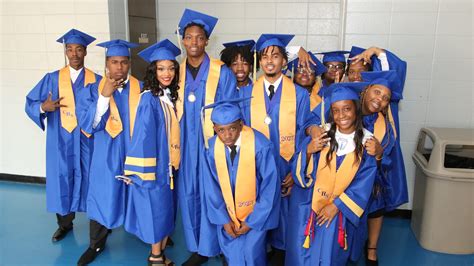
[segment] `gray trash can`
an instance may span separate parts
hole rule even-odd
[[[417,148],[413,156],[416,169],[411,227],[418,241],[423,248],[434,251],[453,254],[474,254],[474,129],[432,128],[422,128],[419,135]]]

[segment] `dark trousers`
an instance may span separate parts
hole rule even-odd
[[[105,245],[108,234],[108,228],[107,228],[101,224],[93,220],[90,220],[90,248],[92,249],[103,248]]]
[[[75,217],[75,213],[73,212],[63,216],[59,214],[56,214],[57,219],[57,223],[59,227],[65,229],[69,229],[73,227],[73,221]]]

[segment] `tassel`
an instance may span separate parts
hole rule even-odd
[[[256,80],[257,72],[257,52],[255,47],[254,55],[254,59],[253,74],[253,82],[257,81]]]
[[[174,180],[172,176],[170,178],[170,189],[173,190],[174,190]]]
[[[345,243],[344,250],[346,251],[348,249],[347,240],[347,235],[344,229],[344,237]]]
[[[308,222],[305,229],[304,235],[306,236],[305,239],[303,246],[303,247],[307,249],[310,247],[311,237],[312,227],[313,221],[313,217],[314,213],[312,210],[309,219],[308,217]],[[314,234],[313,235],[314,237]]]
[[[311,236],[307,235],[304,242],[303,247],[307,249],[310,248],[310,237]]]
[[[338,242],[341,248],[345,248],[346,246],[345,235],[345,231],[343,227],[342,214],[343,213],[339,212],[338,219]]]

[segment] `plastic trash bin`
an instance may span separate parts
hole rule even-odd
[[[416,167],[411,227],[418,241],[423,248],[434,251],[453,254],[474,254],[474,129],[434,128],[422,128],[419,134],[417,148],[413,156]]]

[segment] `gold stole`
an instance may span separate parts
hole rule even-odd
[[[233,196],[227,164],[225,149],[227,148],[218,137],[216,139],[214,153],[215,164],[219,182],[221,189],[227,208],[228,213],[235,225],[239,228],[240,226],[240,222],[244,221],[253,210],[256,199],[256,174],[255,151],[255,138],[253,130],[247,126],[243,126],[241,133],[241,141],[239,161],[237,172],[235,188],[235,202]]]
[[[296,123],[296,107],[297,103],[296,94],[296,88],[293,82],[287,77],[283,75],[282,84],[282,91],[280,103],[279,118],[280,150],[280,155],[287,161],[289,161],[293,155],[295,151]],[[252,127],[259,131],[269,139],[270,139],[270,133],[269,126],[264,121],[267,115],[264,91],[264,77],[260,77],[253,85],[251,105],[251,123]]]
[[[344,160],[336,172],[336,153],[334,152],[329,167],[326,163],[326,156],[329,150],[328,146],[321,151],[317,171],[315,184],[313,190],[312,205],[312,209],[315,213],[319,213],[322,208],[328,204],[333,202],[334,199],[341,195],[350,184],[359,168],[360,162],[355,162],[355,150],[345,156]]]
[[[214,103],[216,93],[219,79],[220,75],[221,67],[224,63],[217,59],[209,58],[209,69],[207,78],[206,82],[205,95],[205,102],[204,106]],[[179,122],[183,116],[184,110],[184,101],[187,99],[184,99],[185,86],[186,76],[186,59],[181,62],[180,69],[180,74],[178,96],[179,96],[176,102],[177,116]],[[214,134],[213,124],[210,119],[212,110],[207,108],[205,111],[204,134],[206,143],[207,143],[207,137],[212,137]]]
[[[140,97],[140,85],[138,80],[132,76],[129,76],[129,86],[130,90],[129,95],[129,104],[130,134],[130,138],[132,138],[135,121],[137,109]],[[113,95],[110,96],[109,109],[110,113],[105,128],[111,137],[114,138],[123,131],[123,127],[122,122],[120,116],[117,106],[114,100]],[[103,78],[99,84],[98,92],[100,95],[105,85],[106,78]]]
[[[170,187],[173,191],[174,188],[173,173],[173,167],[177,170],[179,169],[180,159],[180,126],[175,112],[172,106],[163,102],[160,100],[161,105],[163,110],[166,122],[166,132],[168,141],[169,149],[169,165],[170,183]]]
[[[60,115],[61,123],[62,127],[70,133],[75,129],[77,125],[77,121],[75,113],[75,102],[73,90],[71,81],[69,65],[59,70],[59,77],[58,81],[59,89],[59,98],[63,97],[60,103],[67,106],[63,107],[60,107]],[[85,73],[84,83],[84,87],[91,83],[95,83],[96,81],[95,75],[90,69],[84,68]],[[90,135],[82,131],[84,133],[89,137]]]
[[[386,127],[385,118],[381,112],[380,113],[379,111],[378,116],[374,125],[374,132],[373,132],[376,139],[381,143],[386,133]]]
[[[319,91],[321,86],[321,84],[317,79],[314,85],[313,84],[312,90],[310,96],[310,109],[311,111],[320,104],[322,99],[321,98],[318,94]]]
[[[397,132],[393,116],[392,111],[389,103],[388,107],[388,111],[387,111],[390,124],[393,130],[395,139],[397,138]]]

